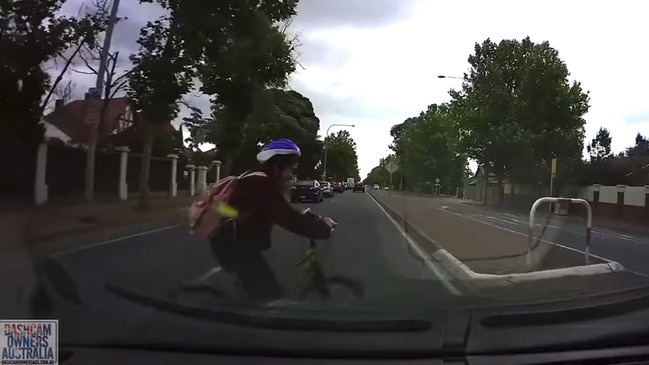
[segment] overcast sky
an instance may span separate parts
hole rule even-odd
[[[349,130],[357,145],[362,178],[388,153],[391,126],[417,114],[429,104],[449,101],[447,89],[460,87],[461,80],[438,79],[437,75],[461,76],[468,68],[467,58],[476,43],[489,37],[496,42],[505,38],[522,38],[529,35],[535,43],[548,40],[568,66],[573,78],[581,82],[584,89],[591,92],[591,110],[586,116],[588,141],[601,125],[611,130],[614,152],[633,144],[637,132],[649,133],[649,100],[644,90],[649,83],[649,73],[646,68],[647,52],[645,46],[647,31],[645,22],[649,4],[640,0],[615,3],[574,0],[534,2],[461,0],[451,1],[411,0],[302,0],[298,7],[298,15],[292,25],[293,31],[301,33],[300,63],[305,67],[292,77],[291,86],[311,100],[321,121],[321,135],[332,124],[355,124]],[[112,48],[127,54],[135,50],[137,32],[146,20],[161,14],[155,5],[141,5],[132,0],[121,0],[120,15],[130,18],[118,24]],[[76,75],[77,85],[80,90],[92,85],[92,77]],[[76,9],[82,1],[76,0],[66,4],[65,10]],[[208,112],[208,102],[196,99],[196,104]]]

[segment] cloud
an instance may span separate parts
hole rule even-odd
[[[293,24],[298,29],[314,30],[319,29],[330,29],[338,27],[367,28],[373,28],[383,26],[407,18],[413,7],[414,1],[410,0],[301,0],[297,8],[298,15]]]
[[[298,60],[305,69],[314,67],[328,69],[336,69],[344,67],[352,56],[352,52],[350,50],[338,47],[326,41],[315,36],[310,36],[306,34],[299,37],[300,46],[298,48]]]
[[[645,110],[640,112],[629,115],[625,118],[626,122],[630,124],[642,124],[649,123],[649,110]]]

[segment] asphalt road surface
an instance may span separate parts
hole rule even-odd
[[[85,308],[93,308],[95,312],[114,311],[116,305],[106,298],[106,286],[118,287],[139,295],[164,299],[181,291],[181,283],[201,275],[217,265],[207,244],[189,236],[187,226],[175,226],[148,232],[134,232],[108,241],[89,244],[58,253],[43,262],[31,259],[28,264],[4,268],[0,277],[0,287],[6,295],[17,299],[4,301],[0,306],[1,317],[38,317],[39,311],[34,312],[33,294],[39,282],[47,282],[45,287],[58,293],[57,297],[63,297],[83,302]],[[442,270],[423,258],[427,255],[409,241],[396,224],[368,194],[347,191],[317,204],[295,204],[300,208],[310,207],[314,212],[335,218],[340,223],[331,240],[319,242],[319,251],[327,273],[349,277],[361,283],[365,289],[363,300],[369,302],[403,302],[402,298],[416,293],[417,297],[438,303],[447,302],[456,298],[457,290],[443,274]],[[266,254],[267,260],[284,288],[289,292],[295,288],[298,280],[304,277],[295,265],[303,258],[309,241],[277,227],[273,234],[273,246]],[[204,293],[199,297],[189,295],[179,296],[185,300],[193,300],[207,304],[216,299]],[[43,273],[37,281],[37,272]]]
[[[636,234],[597,227],[593,227],[591,241],[591,254],[610,260],[617,261],[630,271],[649,276],[649,237]],[[555,215],[548,221],[546,216],[539,215],[535,220],[535,237],[542,235],[543,239],[581,252],[585,250],[586,238],[586,229],[585,222],[583,223]],[[476,220],[488,224],[522,233],[527,235],[529,224],[529,215],[499,212],[478,207],[467,204],[449,204],[445,208],[450,211],[460,214],[467,218]]]
[[[182,282],[196,277],[218,265],[211,255],[208,245],[189,236],[186,226],[182,225],[145,232],[123,232],[104,242],[64,242],[56,244],[66,248],[51,256],[38,259],[18,259],[11,265],[4,263],[0,267],[0,318],[59,318],[62,338],[70,339],[81,336],[85,342],[97,338],[122,338],[126,333],[151,330],[151,323],[169,314],[175,308],[217,308],[219,299],[208,293],[188,295],[182,291]],[[297,204],[301,208],[310,207],[314,212],[337,219],[339,225],[332,240],[321,242],[320,253],[327,273],[350,277],[361,283],[365,289],[364,298],[351,303],[357,311],[372,310],[391,314],[398,312],[411,316],[430,312],[431,308],[452,308],[476,305],[475,300],[507,302],[547,300],[554,295],[571,297],[594,294],[599,291],[616,290],[647,285],[647,279],[625,273],[592,277],[561,278],[544,284],[536,282],[475,295],[450,280],[442,268],[435,266],[368,194],[347,191],[319,204]],[[290,292],[301,276],[295,265],[304,255],[309,241],[276,227],[274,232],[272,249],[265,254],[283,288]],[[320,305],[319,310],[331,315],[329,310],[350,304],[331,301]],[[108,286],[122,290],[120,295],[108,290]],[[594,241],[594,248],[602,243]],[[631,244],[623,240],[617,243]]]

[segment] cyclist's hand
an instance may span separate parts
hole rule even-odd
[[[323,220],[332,230],[335,229],[338,223],[334,220],[332,218],[326,217],[327,218],[323,218]]]

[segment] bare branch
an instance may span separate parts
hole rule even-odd
[[[77,46],[69,60],[67,60],[62,70],[57,77],[51,87],[47,95],[43,101],[41,105],[40,111],[40,115],[42,116],[51,98],[51,97],[58,85],[61,81],[64,75],[67,71],[72,61],[80,51],[85,42],[86,41],[82,40],[78,42]]]
[[[94,75],[95,73],[91,71],[82,71],[72,67],[69,68],[69,69],[74,72],[76,73],[90,75]]]
[[[113,86],[112,90],[112,94],[110,95],[110,99],[114,98],[118,91],[123,90],[126,86],[128,82],[128,80],[123,80],[122,82],[118,84]]]

